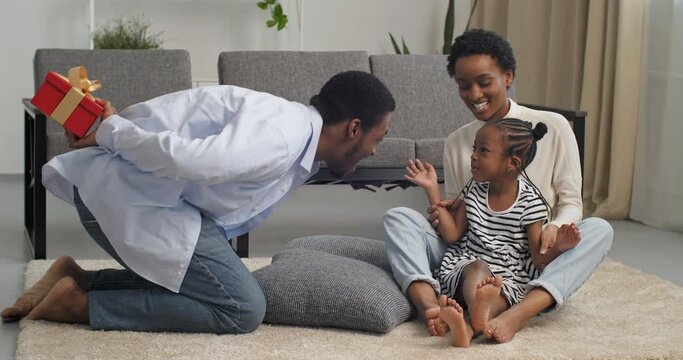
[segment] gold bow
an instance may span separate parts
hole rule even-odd
[[[68,74],[68,79],[70,84],[75,88],[79,90],[84,94],[92,98],[94,97],[91,94],[89,94],[101,88],[100,80],[89,80],[87,77],[87,71],[84,66],[72,67],[74,68],[69,69]]]

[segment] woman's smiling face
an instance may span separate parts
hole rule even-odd
[[[459,96],[478,120],[488,121],[503,118],[508,112],[510,107],[507,94],[507,88],[511,85],[514,76],[512,70],[503,70],[496,60],[489,55],[483,54],[478,54],[461,57],[455,62],[454,71],[454,77],[459,89]]]

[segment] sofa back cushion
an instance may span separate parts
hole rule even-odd
[[[190,58],[188,51],[184,50],[108,50],[60,49],[37,49],[34,58],[34,81],[36,90],[42,84],[47,73],[52,70],[65,76],[70,68],[82,65],[86,67],[89,79],[98,79],[102,84],[102,88],[93,94],[94,96],[110,100],[113,106],[120,111],[129,105],[148,100],[161,95],[191,88],[192,84]],[[47,133],[56,132],[63,133],[63,129],[57,124],[51,121],[47,125]]]
[[[382,81],[393,94],[397,104],[397,108],[393,116],[389,137],[407,138],[416,140],[425,139],[445,138],[450,133],[474,119],[473,115],[466,107],[459,97],[457,84],[448,74],[446,70],[447,59],[446,55],[374,55],[370,56],[370,64],[372,73]]]
[[[272,51],[234,51],[222,52],[219,57],[218,64],[219,84],[234,85],[268,93],[308,105],[311,97],[319,92],[320,88],[334,75],[343,71],[356,70],[370,72],[368,54],[362,51],[316,52]]]

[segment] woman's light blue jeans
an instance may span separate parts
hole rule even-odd
[[[212,220],[202,217],[201,230],[197,244],[179,292],[175,293],[144,279],[128,269],[108,269],[88,272],[89,285],[88,290],[90,328],[112,330],[195,332],[240,334],[253,331],[260,325],[265,315],[266,304],[264,295],[257,282],[233,250],[223,232]],[[122,265],[126,266],[113,249],[96,220],[75,191],[75,204],[82,223],[88,233],[101,247]]]
[[[391,265],[394,277],[405,294],[412,281],[423,281],[432,285],[437,296],[440,292],[439,282],[432,276],[433,271],[439,267],[443,256],[448,246],[439,236],[424,215],[410,208],[401,207],[391,209],[385,214],[384,221],[385,238],[389,261]],[[611,249],[613,237],[613,229],[609,223],[599,218],[589,218],[583,220],[577,225],[582,238],[576,247],[562,254],[545,267],[540,277],[529,283],[529,287],[542,287],[552,295],[558,307],[562,305],[590,276]]]

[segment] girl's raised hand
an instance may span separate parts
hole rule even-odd
[[[405,178],[412,183],[421,187],[426,188],[438,186],[438,181],[436,172],[433,166],[429,163],[424,164],[418,159],[414,160],[416,161],[410,160],[406,169],[406,173]]]

